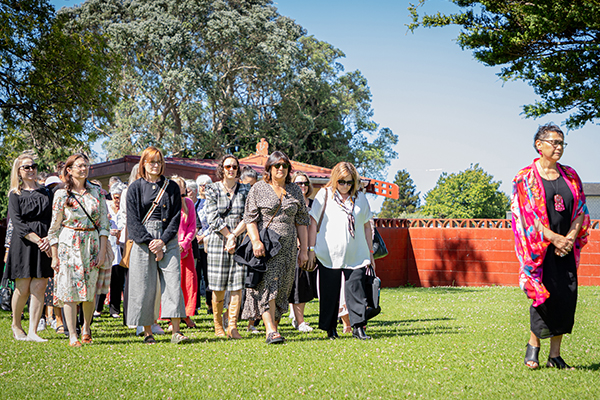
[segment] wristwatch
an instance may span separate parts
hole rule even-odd
[[[308,251],[313,251],[314,252],[315,251],[315,247],[313,246],[309,246],[308,249]]]

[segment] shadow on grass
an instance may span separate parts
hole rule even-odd
[[[428,318],[418,319],[396,320],[384,320],[374,319],[369,321],[368,324],[370,326],[387,326],[403,324],[422,322],[441,321],[450,321],[455,320],[454,318],[443,317],[439,318]]]
[[[595,363],[588,366],[577,366],[576,369],[581,370],[597,371],[600,370],[600,363]]]

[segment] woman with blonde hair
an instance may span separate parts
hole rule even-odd
[[[92,340],[90,325],[94,308],[98,276],[107,256],[108,239],[110,227],[107,214],[106,200],[99,187],[88,183],[89,159],[83,154],[76,154],[68,157],[64,167],[65,187],[56,191],[53,203],[52,223],[48,234],[52,251],[52,266],[55,272],[55,294],[60,303],[64,303],[64,311],[69,331],[70,347],[80,347],[81,343],[90,344]],[[84,316],[84,323],[82,327],[82,342],[78,340],[76,326],[77,303],[81,303]]]
[[[363,340],[371,339],[365,333],[367,302],[365,291],[366,268],[370,265],[374,266],[373,251],[370,220],[372,215],[369,204],[364,193],[359,191],[360,184],[358,172],[352,163],[340,162],[333,168],[329,183],[316,194],[310,213],[311,223],[309,231],[309,258],[316,257],[319,270],[319,282],[320,304],[319,328],[326,331],[331,340],[339,337],[336,330],[338,316],[342,274],[345,279],[345,298],[354,337]],[[317,233],[318,220],[321,220],[320,229]]]
[[[179,185],[163,176],[166,166],[162,152],[151,145],[143,151],[139,163],[139,179],[131,183],[128,189],[126,203],[128,237],[134,241],[130,254],[129,283],[127,325],[144,326],[144,344],[156,344],[151,328],[154,321],[154,309],[157,287],[157,278],[160,283],[161,299],[161,318],[170,319],[173,327],[171,343],[182,343],[190,340],[180,332],[180,319],[185,317],[185,308],[181,286],[180,252],[177,237],[181,215],[181,197]]]
[[[12,300],[12,327],[13,337],[17,340],[25,340],[37,342],[46,342],[37,333],[38,324],[42,313],[44,301],[44,294],[48,278],[53,276],[50,255],[50,244],[47,236],[52,216],[52,192],[37,183],[37,165],[30,155],[23,154],[15,159],[11,173],[11,183],[9,193],[9,216],[13,226],[13,233],[6,263],[5,277],[15,280],[15,288]],[[30,317],[28,334],[25,334],[21,324],[21,314],[30,295],[31,295],[29,311]]]

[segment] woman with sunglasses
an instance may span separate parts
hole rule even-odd
[[[296,264],[303,265],[307,260],[307,227],[309,220],[305,199],[300,189],[291,179],[291,164],[289,159],[283,152],[275,151],[269,157],[265,165],[264,179],[253,185],[248,196],[244,217],[255,257],[265,257],[265,249],[258,232],[268,225],[270,229],[280,235],[281,248],[277,254],[266,262],[266,270],[261,281],[255,289],[248,288],[245,308],[242,319],[255,319],[261,315],[265,325],[267,344],[283,343],[284,338],[278,331],[278,325],[282,315],[287,311],[289,298],[294,278]],[[298,240],[301,246],[298,250]]]
[[[312,223],[309,229],[309,257],[316,257],[319,270],[319,283],[320,303],[319,328],[326,331],[329,339],[338,339],[337,326],[342,275],[345,279],[345,298],[354,337],[363,340],[371,339],[365,333],[367,301],[364,288],[367,265],[375,266],[374,262],[370,220],[372,215],[369,204],[364,193],[359,192],[359,178],[356,168],[349,162],[340,162],[333,168],[329,183],[316,194],[310,214]],[[320,219],[321,223],[318,233],[317,226]]]
[[[577,271],[582,247],[587,243],[590,224],[590,220],[580,178],[573,168],[558,163],[565,149],[564,135],[558,126],[548,124],[540,127],[534,138],[534,147],[540,156],[532,164],[518,172],[513,181],[513,190],[511,199],[512,227],[515,237],[515,249],[521,265],[519,276],[520,287],[533,302],[530,308],[530,333],[524,361],[527,367],[535,369],[541,366],[538,357],[542,339],[550,338],[550,347],[547,366],[562,369],[572,369],[560,356],[561,343],[563,335],[572,331],[577,301]]]
[[[44,292],[46,288],[48,278],[53,276],[51,265],[49,240],[47,236],[52,216],[52,192],[37,183],[37,166],[30,155],[21,155],[15,159],[12,167],[9,194],[9,216],[14,226],[6,263],[5,277],[15,280],[15,288],[12,299],[12,330],[14,339],[23,341],[46,342],[36,333],[41,316],[44,304]],[[30,318],[27,335],[21,325],[21,314],[30,295],[29,314]]]
[[[127,325],[143,326],[144,343],[151,345],[156,343],[152,333],[152,326],[155,321],[155,303],[157,295],[157,285],[160,292],[160,318],[171,320],[172,332],[171,343],[177,344],[190,341],[180,331],[180,320],[186,316],[183,294],[181,287],[181,256],[178,241],[178,232],[180,224],[182,203],[179,186],[164,176],[166,166],[162,152],[151,145],[143,151],[140,158],[138,173],[140,178],[129,184],[126,197],[128,238],[133,240],[129,260]]]
[[[212,309],[216,336],[222,337],[226,335],[234,340],[242,338],[237,329],[237,320],[240,312],[241,296],[246,271],[245,267],[235,262],[233,258],[233,254],[238,244],[238,238],[246,229],[246,225],[242,220],[247,196],[250,189],[249,185],[238,183],[240,171],[238,158],[232,155],[226,155],[219,160],[216,173],[218,181],[205,187],[206,204],[205,205],[207,221],[211,232],[206,240],[207,252],[207,271],[209,288],[212,292]],[[228,308],[228,325],[226,334],[223,327],[223,316],[224,298],[226,290],[230,292],[230,302]]]
[[[105,263],[110,227],[105,197],[101,192],[101,188],[88,182],[89,160],[84,154],[74,154],[65,161],[64,171],[65,187],[56,191],[53,203],[52,223],[48,234],[52,252],[52,266],[55,272],[54,291],[59,304],[64,303],[64,312],[69,332],[70,346],[75,347],[92,343],[91,329],[90,325],[94,308],[97,284],[100,267]],[[76,325],[77,306],[80,302],[85,320],[81,332],[81,343],[78,339]]]
[[[295,276],[289,298],[290,308],[290,316],[292,318],[292,325],[301,332],[307,333],[314,330],[304,319],[304,311],[306,303],[315,298],[316,290],[316,271],[309,272],[296,265],[295,272]],[[300,171],[295,171],[292,177],[292,181],[301,189],[308,211],[311,208],[313,201],[310,197],[314,189],[307,174]]]

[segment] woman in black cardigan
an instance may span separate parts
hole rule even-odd
[[[144,343],[151,344],[156,343],[150,327],[156,318],[154,314],[157,285],[157,277],[160,282],[161,294],[161,318],[171,318],[173,329],[172,343],[180,343],[190,340],[180,332],[180,319],[185,317],[185,311],[183,295],[181,288],[180,255],[177,234],[180,222],[181,204],[181,197],[178,185],[164,177],[165,164],[163,154],[156,148],[151,146],[143,151],[139,165],[139,173],[141,178],[130,184],[127,193],[127,226],[129,238],[134,241],[131,251],[130,262],[127,325],[144,326]]]

